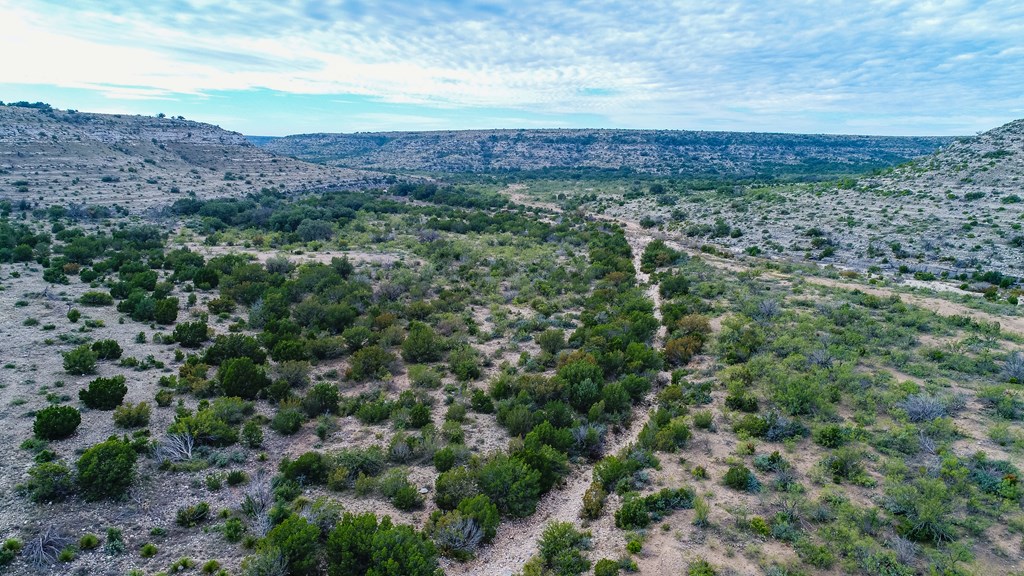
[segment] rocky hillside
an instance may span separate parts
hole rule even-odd
[[[899,163],[932,152],[952,139],[931,137],[908,138],[897,137],[649,130],[485,130],[479,131],[409,132],[298,135],[281,138],[250,138],[254,143],[279,154],[351,168],[439,172],[530,171],[563,168],[619,169],[625,167],[637,171],[669,175],[749,177],[806,176],[858,173]]]
[[[907,189],[915,191],[930,191],[938,188],[952,194],[981,195],[978,200],[998,201],[1003,194],[1019,193],[1024,185],[1021,179],[1024,175],[1024,119],[1020,119],[973,137],[958,139],[929,156],[913,161],[867,181],[889,189]]]
[[[806,257],[860,270],[873,269],[917,272],[919,277],[945,274],[956,277],[990,271],[1024,278],[1024,120],[1018,120],[974,137],[959,139],[933,154],[874,176],[834,183],[741,187],[705,192],[685,192],[676,200],[649,196],[621,204],[613,197],[595,204],[594,209],[605,209],[608,215],[638,218],[645,216],[680,231],[699,243],[711,239],[737,252],[748,251]],[[711,226],[719,218],[721,226]]]
[[[133,211],[153,205],[164,204],[194,192],[198,197],[238,196],[268,188],[290,191],[336,187],[362,187],[382,181],[380,174],[317,165],[274,154],[252,145],[241,135],[212,125],[176,118],[96,114],[57,110],[46,107],[32,108],[0,105],[0,197],[19,203],[24,200],[36,205],[121,205]]]

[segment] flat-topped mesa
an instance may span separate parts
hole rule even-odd
[[[607,170],[625,169],[655,174],[754,178],[784,175],[821,176],[856,173],[891,166],[932,152],[953,138],[865,136],[657,130],[582,129],[537,129],[529,130],[484,130],[295,135],[282,138],[250,138],[254,143],[277,153],[344,167],[442,172],[526,171],[565,168]]]

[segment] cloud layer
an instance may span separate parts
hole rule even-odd
[[[6,85],[59,87],[96,92],[114,100],[166,99],[193,102],[245,92],[273,95],[330,96],[332,102],[350,96],[379,106],[348,109],[336,102],[329,110],[352,113],[352,127],[376,117],[382,129],[403,128],[402,115],[420,125],[462,110],[482,124],[519,119],[526,124],[548,118],[586,119],[593,126],[883,133],[970,133],[1024,115],[1024,4],[1017,1],[757,1],[753,0],[609,2],[589,1],[442,2],[374,1],[136,0],[0,2],[0,51],[6,55],[0,81]]]

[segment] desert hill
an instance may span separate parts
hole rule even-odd
[[[194,192],[197,197],[239,196],[266,188],[296,191],[336,187],[344,189],[379,184],[383,175],[317,165],[273,154],[250,144],[242,135],[207,124],[178,118],[99,114],[57,110],[43,105],[31,107],[0,105],[0,196],[18,204],[23,200],[41,206],[56,204],[121,205],[133,211],[156,204],[164,204]]]
[[[531,171],[560,168],[610,170],[625,168],[638,172],[684,176],[765,177],[860,173],[891,166],[932,152],[952,139],[937,137],[898,137],[652,130],[555,130],[487,130],[294,135],[281,138],[250,137],[253,142],[271,152],[347,168],[439,172],[486,172]]]

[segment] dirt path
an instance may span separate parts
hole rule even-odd
[[[482,549],[478,557],[470,562],[445,565],[446,573],[450,576],[509,576],[516,573],[537,551],[537,545],[544,529],[550,521],[562,521],[578,523],[582,509],[583,495],[592,482],[592,471],[588,469],[575,470],[561,489],[555,489],[543,496],[534,514],[526,518],[502,523],[492,544]],[[634,407],[628,427],[607,442],[605,454],[613,454],[637,440],[639,434],[647,420],[647,415],[654,404],[654,393],[650,392],[643,401]],[[650,282],[649,275],[639,271],[642,251],[653,238],[635,234],[626,234],[631,247],[639,285],[643,286]],[[654,302],[654,314],[659,322],[659,330],[655,337],[654,346],[663,347],[666,332],[661,323],[661,301],[658,285],[654,283],[646,287],[647,296]],[[659,379],[667,380],[670,376],[666,371],[658,375]]]

